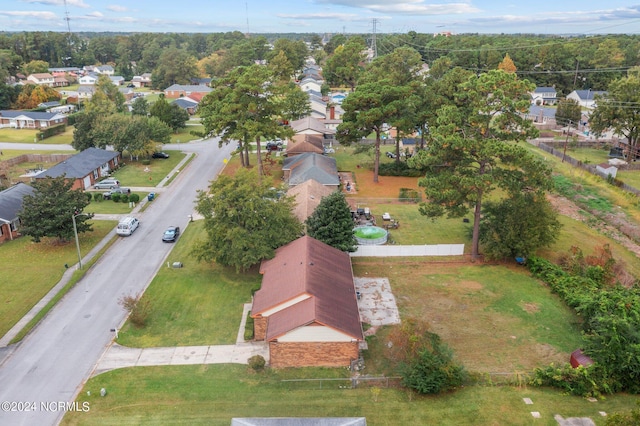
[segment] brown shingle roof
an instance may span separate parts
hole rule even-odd
[[[303,134],[299,134],[292,137],[292,139],[288,141],[286,148],[286,152],[288,156],[309,152],[320,154],[324,154],[323,137],[319,135]]]
[[[315,321],[341,331],[359,340],[363,338],[352,273],[351,260],[348,254],[307,236],[304,236],[278,249],[274,258],[262,262],[260,271],[263,275],[262,288],[255,294],[252,310],[252,316],[258,316],[268,310],[284,304],[299,296],[310,295],[311,298],[285,308],[269,317],[267,336],[279,335],[310,322],[311,315]],[[314,312],[310,314],[308,308],[303,315],[300,310],[314,302]],[[275,324],[270,322],[275,317]],[[273,326],[275,330],[269,330]]]
[[[295,202],[294,215],[303,223],[315,210],[319,204],[322,198],[330,194],[335,191],[335,187],[326,186],[313,179],[310,179],[302,183],[291,188],[287,191],[287,195],[295,197]]]

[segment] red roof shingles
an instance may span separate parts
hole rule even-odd
[[[276,250],[276,255],[273,259],[262,262],[260,273],[264,274],[261,289],[255,294],[251,316],[257,316],[270,309],[284,304],[301,295],[311,295],[310,299],[298,303],[270,316],[267,335],[274,336],[293,329],[310,322],[308,305],[310,300],[314,303],[313,320],[341,331],[360,341],[363,337],[352,274],[351,261],[349,255],[308,236],[304,236]],[[307,308],[304,315],[299,310]],[[270,330],[272,326],[277,328]]]

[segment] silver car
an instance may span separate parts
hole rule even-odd
[[[112,189],[116,188],[120,186],[120,182],[118,180],[114,179],[106,179],[96,183],[94,186],[95,189]]]

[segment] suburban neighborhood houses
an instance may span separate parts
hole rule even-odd
[[[178,423],[229,424],[530,424],[622,424],[638,415],[640,360],[640,268],[638,132],[640,62],[630,52],[640,44],[637,36],[552,37],[565,60],[553,65],[537,36],[438,33],[377,34],[378,39],[367,34],[255,34],[235,32],[214,34],[68,34],[48,56],[28,56],[12,47],[29,33],[0,33],[0,59],[10,50],[19,67],[0,61],[0,258],[6,270],[0,289],[0,398],[10,404],[0,412],[0,424]],[[17,402],[57,400],[65,410],[28,410]],[[614,51],[611,67],[595,49]]]

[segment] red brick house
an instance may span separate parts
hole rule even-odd
[[[19,231],[20,225],[19,214],[22,209],[23,202],[23,198],[28,195],[33,195],[35,190],[30,186],[24,183],[19,183],[3,191],[0,191],[0,242],[12,240],[20,235]]]
[[[268,341],[271,367],[288,367],[317,366],[339,367],[348,366],[359,357],[360,344],[364,339],[357,302],[350,257],[347,253],[338,250],[308,236],[304,236],[276,250],[275,258],[262,262],[260,271],[263,275],[261,289],[255,293],[251,314],[254,321],[254,339]]]
[[[63,175],[68,179],[74,181],[72,189],[81,189],[85,190],[89,189],[97,182],[103,178],[108,176],[111,172],[119,167],[121,156],[119,152],[103,150],[98,148],[93,147],[85,150],[63,161],[35,176],[35,179],[55,178]]]

